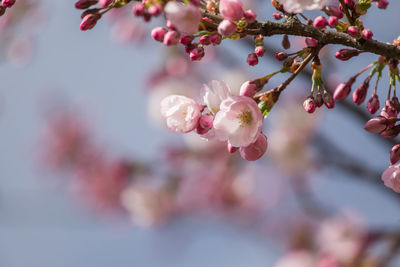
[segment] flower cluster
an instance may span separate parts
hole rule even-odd
[[[241,95],[235,94],[224,81],[212,81],[208,84],[203,85],[202,92],[202,101],[199,103],[192,99],[181,95],[171,95],[162,100],[161,105],[161,114],[166,119],[167,125],[170,129],[177,132],[186,133],[190,132],[196,129],[197,133],[207,139],[214,139],[227,142],[228,151],[232,153],[240,148],[240,154],[244,159],[252,161],[259,159],[265,152],[267,148],[267,138],[262,133],[262,123],[263,117],[256,101],[247,95],[249,82],[247,82],[242,86]]]

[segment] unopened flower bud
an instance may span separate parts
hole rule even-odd
[[[392,147],[390,154],[390,162],[392,165],[396,163],[400,160],[400,144],[396,144],[396,145]]]
[[[282,44],[281,42],[282,47],[286,50],[290,48],[291,44],[289,38],[287,34],[285,34],[284,36],[283,34]]]
[[[354,26],[349,26],[347,30],[347,32],[350,36],[355,37],[359,36],[358,35],[358,27]]]
[[[283,18],[284,17],[282,13],[278,12],[274,12],[272,15],[275,20],[279,20]]]
[[[322,29],[323,28],[327,25],[327,21],[326,21],[325,17],[321,16],[319,16],[315,18],[313,22],[313,26],[318,29]]]
[[[98,1],[96,0],[80,0],[75,3],[75,8],[80,9],[86,9],[93,5],[97,4]],[[15,0],[3,0],[2,2],[2,6],[7,7],[11,7],[15,2]],[[11,6],[8,6],[9,5]]]
[[[374,133],[380,133],[387,129],[389,122],[390,121],[386,118],[382,116],[378,116],[371,119],[364,125],[364,129],[369,132]]]
[[[324,12],[329,16],[334,16],[338,18],[338,19],[342,19],[344,15],[343,14],[343,13],[338,7],[334,6],[325,6],[323,9]]]
[[[314,113],[315,110],[317,106],[316,105],[314,98],[312,96],[308,97],[303,103],[303,106],[306,112],[310,113]]]
[[[247,60],[248,65],[253,66],[257,65],[258,63],[258,58],[256,54],[254,53],[252,53],[248,55]]]
[[[236,29],[237,29],[236,25],[232,22],[228,20],[223,20],[218,26],[218,33],[222,35],[223,36],[227,37],[232,35],[232,34],[236,33]]]
[[[355,5],[355,4],[353,0],[344,0],[344,2],[348,8],[349,7],[351,10]]]
[[[371,114],[372,114],[376,113],[380,106],[378,94],[374,93],[369,100],[367,104],[367,108],[370,113]]]
[[[145,5],[142,3],[137,3],[133,6],[132,11],[135,16],[143,16],[145,13],[145,9],[146,11]]]
[[[364,29],[362,32],[363,39],[364,38],[367,40],[371,40],[373,36],[373,33],[368,29]]]
[[[324,103],[323,97],[321,93],[319,92],[318,92],[316,97],[315,100],[316,105],[318,108],[322,106]]]
[[[148,9],[148,13],[153,16],[157,16],[161,14],[163,10],[162,6],[158,4],[157,4],[150,6]]]
[[[338,101],[343,100],[348,96],[351,90],[351,87],[346,83],[340,83],[336,88],[333,95],[334,100]]]
[[[80,30],[84,31],[92,29],[96,24],[97,22],[101,17],[101,15],[96,13],[97,14],[89,14],[84,17],[80,25]]]
[[[210,36],[210,40],[211,42],[215,47],[215,45],[219,45],[221,43],[222,39],[221,35],[219,34],[214,34]]]
[[[205,55],[204,48],[200,46],[195,48],[190,51],[190,60],[193,61],[197,61],[201,60],[204,56]]]
[[[318,42],[316,39],[310,37],[306,37],[305,40],[306,45],[309,47],[313,47],[317,46]]]
[[[199,42],[203,45],[209,45],[211,43],[210,40],[209,36],[205,35],[203,36],[201,36]]]
[[[176,31],[169,31],[166,33],[165,34],[163,42],[165,45],[170,46],[178,44],[179,40],[179,33]]]
[[[153,39],[159,42],[163,42],[164,41],[164,37],[167,32],[167,30],[161,27],[157,27],[152,30],[151,35]]]
[[[248,23],[252,23],[256,21],[256,15],[252,10],[248,10],[244,12],[244,16],[247,22]]]
[[[284,60],[288,58],[288,55],[286,53],[282,52],[278,52],[275,54],[275,58],[280,61]]]
[[[247,82],[243,83],[240,89],[240,95],[243,96],[253,97],[256,94],[257,86],[256,84],[251,82],[252,81],[245,81]]]
[[[190,44],[191,44],[194,39],[194,36],[190,35],[182,35],[179,40],[179,44],[180,43],[186,46]]]
[[[200,119],[196,130],[198,134],[202,135],[207,133],[213,126],[213,122],[214,118],[212,115],[208,114],[203,114],[205,115],[201,115]]]
[[[253,161],[257,160],[262,157],[265,153],[267,149],[268,145],[268,142],[266,136],[262,134],[260,134],[256,141],[248,146],[240,148],[240,154],[242,158],[249,161]]]
[[[332,16],[330,17],[329,17],[328,21],[328,25],[333,28],[336,28],[337,24],[338,26],[339,21],[337,17],[336,16]]]
[[[381,132],[381,136],[385,138],[393,138],[397,137],[400,132],[400,125],[398,125],[391,128],[384,130],[386,131]]]
[[[257,46],[255,49],[255,54],[260,57],[262,57],[265,53],[265,48],[262,46]]]
[[[386,9],[389,4],[390,3],[386,0],[377,0],[376,2],[376,6],[381,9]]]
[[[328,109],[330,109],[334,108],[335,104],[335,103],[330,93],[326,91],[325,91],[323,96],[323,100],[325,105]]]
[[[359,105],[363,103],[366,97],[367,92],[369,85],[369,80],[365,80],[353,93],[353,102]]]
[[[345,61],[346,61],[355,56],[358,56],[360,53],[360,51],[356,49],[341,49],[335,53],[335,57],[340,60]]]

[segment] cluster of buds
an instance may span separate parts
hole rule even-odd
[[[254,37],[255,44],[255,48],[254,53],[250,53],[247,58],[247,61],[248,65],[252,66],[257,65],[259,61],[258,58],[259,57],[263,57],[265,53],[264,41],[264,37],[261,35],[259,35]]]
[[[2,0],[0,6],[0,16],[4,15],[6,11],[6,9],[11,7],[15,4],[16,0]]]
[[[156,17],[160,15],[163,11],[163,6],[160,1],[154,1],[144,0],[140,3],[135,3],[132,9],[132,12],[135,16],[143,18],[145,22],[149,22],[150,21],[152,17]]]
[[[130,0],[78,0],[75,4],[75,8],[79,9],[84,10],[81,15],[82,20],[80,26],[80,30],[84,31],[92,29],[96,25],[98,21],[102,16],[104,14],[114,8],[118,8],[123,6],[127,4]]]
[[[321,72],[322,66],[317,55],[313,60],[311,68],[313,72],[312,79],[312,86],[310,96],[303,102],[303,106],[306,112],[310,113],[314,113],[315,110],[325,104],[328,109],[332,109],[335,105],[334,100],[329,91],[325,87],[324,83],[321,77]],[[317,87],[317,92],[315,92],[315,87]]]

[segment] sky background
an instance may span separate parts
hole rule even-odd
[[[0,66],[1,80],[0,91],[0,266],[9,267],[39,266],[43,267],[132,266],[231,266],[271,266],[279,256],[280,251],[266,240],[218,221],[201,221],[189,218],[162,229],[142,229],[125,222],[106,221],[98,219],[72,199],[63,184],[57,183],[37,165],[40,149],[37,139],[44,124],[45,100],[54,95],[64,98],[82,109],[89,117],[99,139],[112,147],[115,153],[151,158],[170,134],[155,127],[148,121],[144,80],[160,60],[158,52],[159,44],[151,41],[144,46],[123,46],[111,40],[107,23],[101,21],[94,30],[86,32],[79,31],[80,18],[71,1],[44,1],[48,20],[35,40],[35,49],[32,62],[26,67],[18,68],[5,61]],[[365,184],[345,179],[346,174],[339,170],[329,169],[319,174],[327,179],[315,179],[314,187],[318,197],[357,210],[373,225],[400,226],[399,206],[391,197]],[[362,123],[347,117],[343,110],[338,108],[325,115],[321,127],[321,132],[330,137],[333,142],[352,155],[357,155],[367,165],[383,171],[389,163],[389,150],[362,130]],[[383,11],[373,9],[371,16],[382,18],[370,25],[378,40],[390,41],[396,37],[387,25],[398,25],[399,19],[395,17],[397,6],[383,22]],[[339,65],[346,78],[356,70],[355,65],[366,66],[374,57],[367,57]],[[256,67],[255,71],[261,72],[261,67]],[[393,7],[399,4],[390,1]]]

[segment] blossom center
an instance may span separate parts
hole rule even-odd
[[[238,116],[237,118],[240,120],[240,125],[241,127],[245,127],[245,126],[250,124],[251,123],[253,119],[252,117],[252,113],[249,111],[242,111]]]

